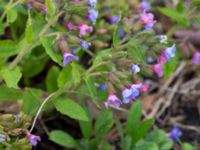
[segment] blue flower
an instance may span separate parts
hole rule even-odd
[[[172,60],[170,59],[175,56],[176,47],[175,43],[173,46],[165,49],[163,53],[163,54],[167,61],[168,61]]]
[[[145,0],[141,1],[143,2],[140,2],[139,7],[142,11],[143,10],[149,11],[151,8],[151,6],[149,2]]]
[[[173,127],[171,131],[168,133],[167,134],[168,137],[175,141],[177,141],[182,135],[182,133],[180,129],[176,127]]]
[[[91,21],[89,22],[92,22],[94,25],[96,22],[96,20],[98,16],[98,11],[94,10],[95,9],[90,9],[88,12],[87,18]]]
[[[109,16],[108,18],[110,23],[113,24],[117,23],[119,19],[119,16],[115,15],[116,16]]]
[[[69,63],[75,60],[77,61],[79,59],[78,56],[76,56],[70,53],[66,52],[65,52],[63,56],[63,65],[65,66]]]
[[[120,38],[124,37],[126,34],[126,32],[124,32],[122,26],[119,26],[118,30],[118,34]]]
[[[88,4],[91,8],[95,8],[97,3],[97,0],[89,0],[88,3]]]
[[[0,134],[0,142],[2,142],[6,141],[6,136],[2,134]]]
[[[126,104],[128,103],[133,99],[135,99],[136,95],[139,95],[139,91],[134,90],[136,89],[129,88],[127,88],[122,91],[122,95],[123,99],[122,102]]]
[[[80,45],[84,50],[88,49],[91,45],[92,44],[85,41],[81,41],[80,44]]]
[[[140,72],[140,67],[138,65],[132,64],[131,67],[131,71],[134,73],[136,73]]]

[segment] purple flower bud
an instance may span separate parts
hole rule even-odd
[[[108,17],[110,24],[114,24],[118,22],[119,18],[120,17],[116,15],[114,16],[108,16]]]
[[[45,5],[44,7],[43,5],[42,10],[43,14],[47,14],[48,10]]]
[[[36,146],[39,141],[41,141],[41,140],[40,136],[37,136],[30,133],[29,132],[27,136],[29,141],[31,145]]]
[[[111,8],[109,7],[107,7],[103,9],[105,12],[110,12],[111,10]]]
[[[145,0],[143,0],[143,1],[139,3],[139,8],[143,11],[144,10],[149,11],[151,8],[151,6],[149,2]]]
[[[114,107],[119,107],[121,105],[121,101],[120,100],[114,93],[110,93],[106,102],[105,101],[105,106],[107,109],[110,105],[114,105]]]
[[[165,49],[163,53],[163,54],[167,61],[168,61],[172,60],[170,59],[175,56],[176,47],[175,43],[173,46]]]
[[[75,60],[78,61],[79,57],[78,59],[78,56],[76,56],[70,53],[66,52],[65,52],[63,56],[63,65],[65,66],[69,63]]]
[[[91,8],[95,8],[97,3],[97,0],[89,0],[88,3],[88,4]]]
[[[118,30],[118,34],[120,38],[124,37],[126,34],[126,32],[124,32],[122,26],[120,26]]]
[[[30,2],[26,2],[26,7],[27,9],[31,9],[32,7],[31,3]]]
[[[85,41],[81,41],[80,44],[80,45],[84,50],[88,49],[91,45],[92,44]]]
[[[167,133],[167,136],[173,140],[176,141],[182,136],[182,133],[180,129],[176,127],[173,127],[171,131]]]
[[[140,72],[140,67],[138,65],[132,64],[131,67],[131,71],[134,73],[136,73]]]
[[[96,20],[98,16],[98,11],[94,10],[95,9],[90,9],[88,12],[87,18],[91,21],[89,22],[92,22],[94,25],[96,22]]]
[[[0,134],[0,142],[2,142],[6,141],[6,136],[2,134]]]
[[[192,59],[192,63],[195,64],[200,64],[200,52],[195,52]]]

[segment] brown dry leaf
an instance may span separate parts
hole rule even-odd
[[[142,107],[145,111],[146,112],[150,111],[153,107],[154,102],[158,99],[159,94],[157,93],[153,93],[155,94],[148,95],[143,98],[141,102],[142,102]]]

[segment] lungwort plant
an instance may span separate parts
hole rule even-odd
[[[162,77],[171,74],[178,63],[176,53],[176,44],[168,40],[166,35],[157,35],[154,29],[157,22],[152,12],[149,2],[145,1],[140,2],[124,0],[99,0],[98,3],[94,0],[1,0],[0,5],[0,78],[1,82],[0,89],[0,101],[11,101],[20,107],[17,115],[9,112],[0,115],[0,145],[1,149],[12,149],[21,150],[30,149],[34,146],[43,141],[42,137],[34,129],[39,117],[43,111],[47,117],[54,115],[53,110],[55,109],[62,114],[79,121],[83,139],[76,140],[69,134],[61,130],[55,129],[47,133],[50,140],[64,147],[79,149],[115,149],[114,144],[109,142],[103,138],[114,125],[117,127],[120,137],[119,141],[116,145],[121,149],[128,150],[166,150],[171,149],[173,144],[171,139],[177,141],[181,134],[178,128],[168,134],[158,129],[154,124],[152,119],[148,119],[142,120],[142,110],[140,102],[137,98],[143,93],[147,93],[150,87],[146,79],[150,77]],[[128,117],[124,126],[117,118],[113,116],[112,109],[128,112]],[[86,103],[88,98],[100,112],[95,120],[92,116],[93,113]],[[163,72],[163,66],[171,64],[174,66],[169,72],[166,68]],[[133,104],[129,111],[121,107]]]

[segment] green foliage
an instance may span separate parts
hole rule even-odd
[[[128,114],[128,116],[126,126],[126,133],[131,136],[134,134],[135,133],[133,132],[137,130],[141,120],[142,111],[141,104],[139,101],[136,101],[131,108]]]
[[[4,86],[0,86],[0,101],[5,100],[10,100],[8,101],[13,100],[18,100],[22,98],[22,92],[19,90],[14,88],[10,88],[6,86],[2,85]]]
[[[70,148],[77,148],[78,146],[78,145],[75,139],[67,133],[59,130],[53,130],[50,134],[49,136],[50,140],[62,146]]]
[[[176,9],[163,7],[164,8],[159,8],[159,11],[163,14],[171,18],[172,20],[180,25],[181,25],[185,27],[189,27],[191,23],[190,24],[189,16],[188,16],[185,8],[182,2],[181,1],[177,4]]]
[[[87,114],[83,108],[77,103],[72,100],[63,98],[59,98],[59,99],[54,100],[54,103],[56,110],[65,115],[69,116],[71,118],[84,121],[88,121],[88,117]]]
[[[25,37],[28,43],[31,43],[33,39],[33,35],[31,34],[33,34],[32,23],[30,11],[28,11],[28,18],[25,31]]]
[[[185,150],[195,150],[197,149],[190,144],[188,143],[183,143],[182,145],[182,149]]]
[[[62,65],[62,60],[61,62],[62,58],[61,55],[58,53],[53,49],[53,45],[55,41],[55,39],[53,38],[44,38],[40,40],[42,44],[45,49],[46,53],[48,54],[51,59],[60,65]]]
[[[16,67],[12,69],[5,68],[1,69],[1,75],[6,83],[8,87],[18,88],[18,83],[22,75],[20,70],[19,67]]]
[[[98,115],[95,125],[96,136],[99,137],[100,137],[106,133],[113,125],[114,121],[113,119],[113,115],[110,111],[106,110],[102,110],[102,112]]]

